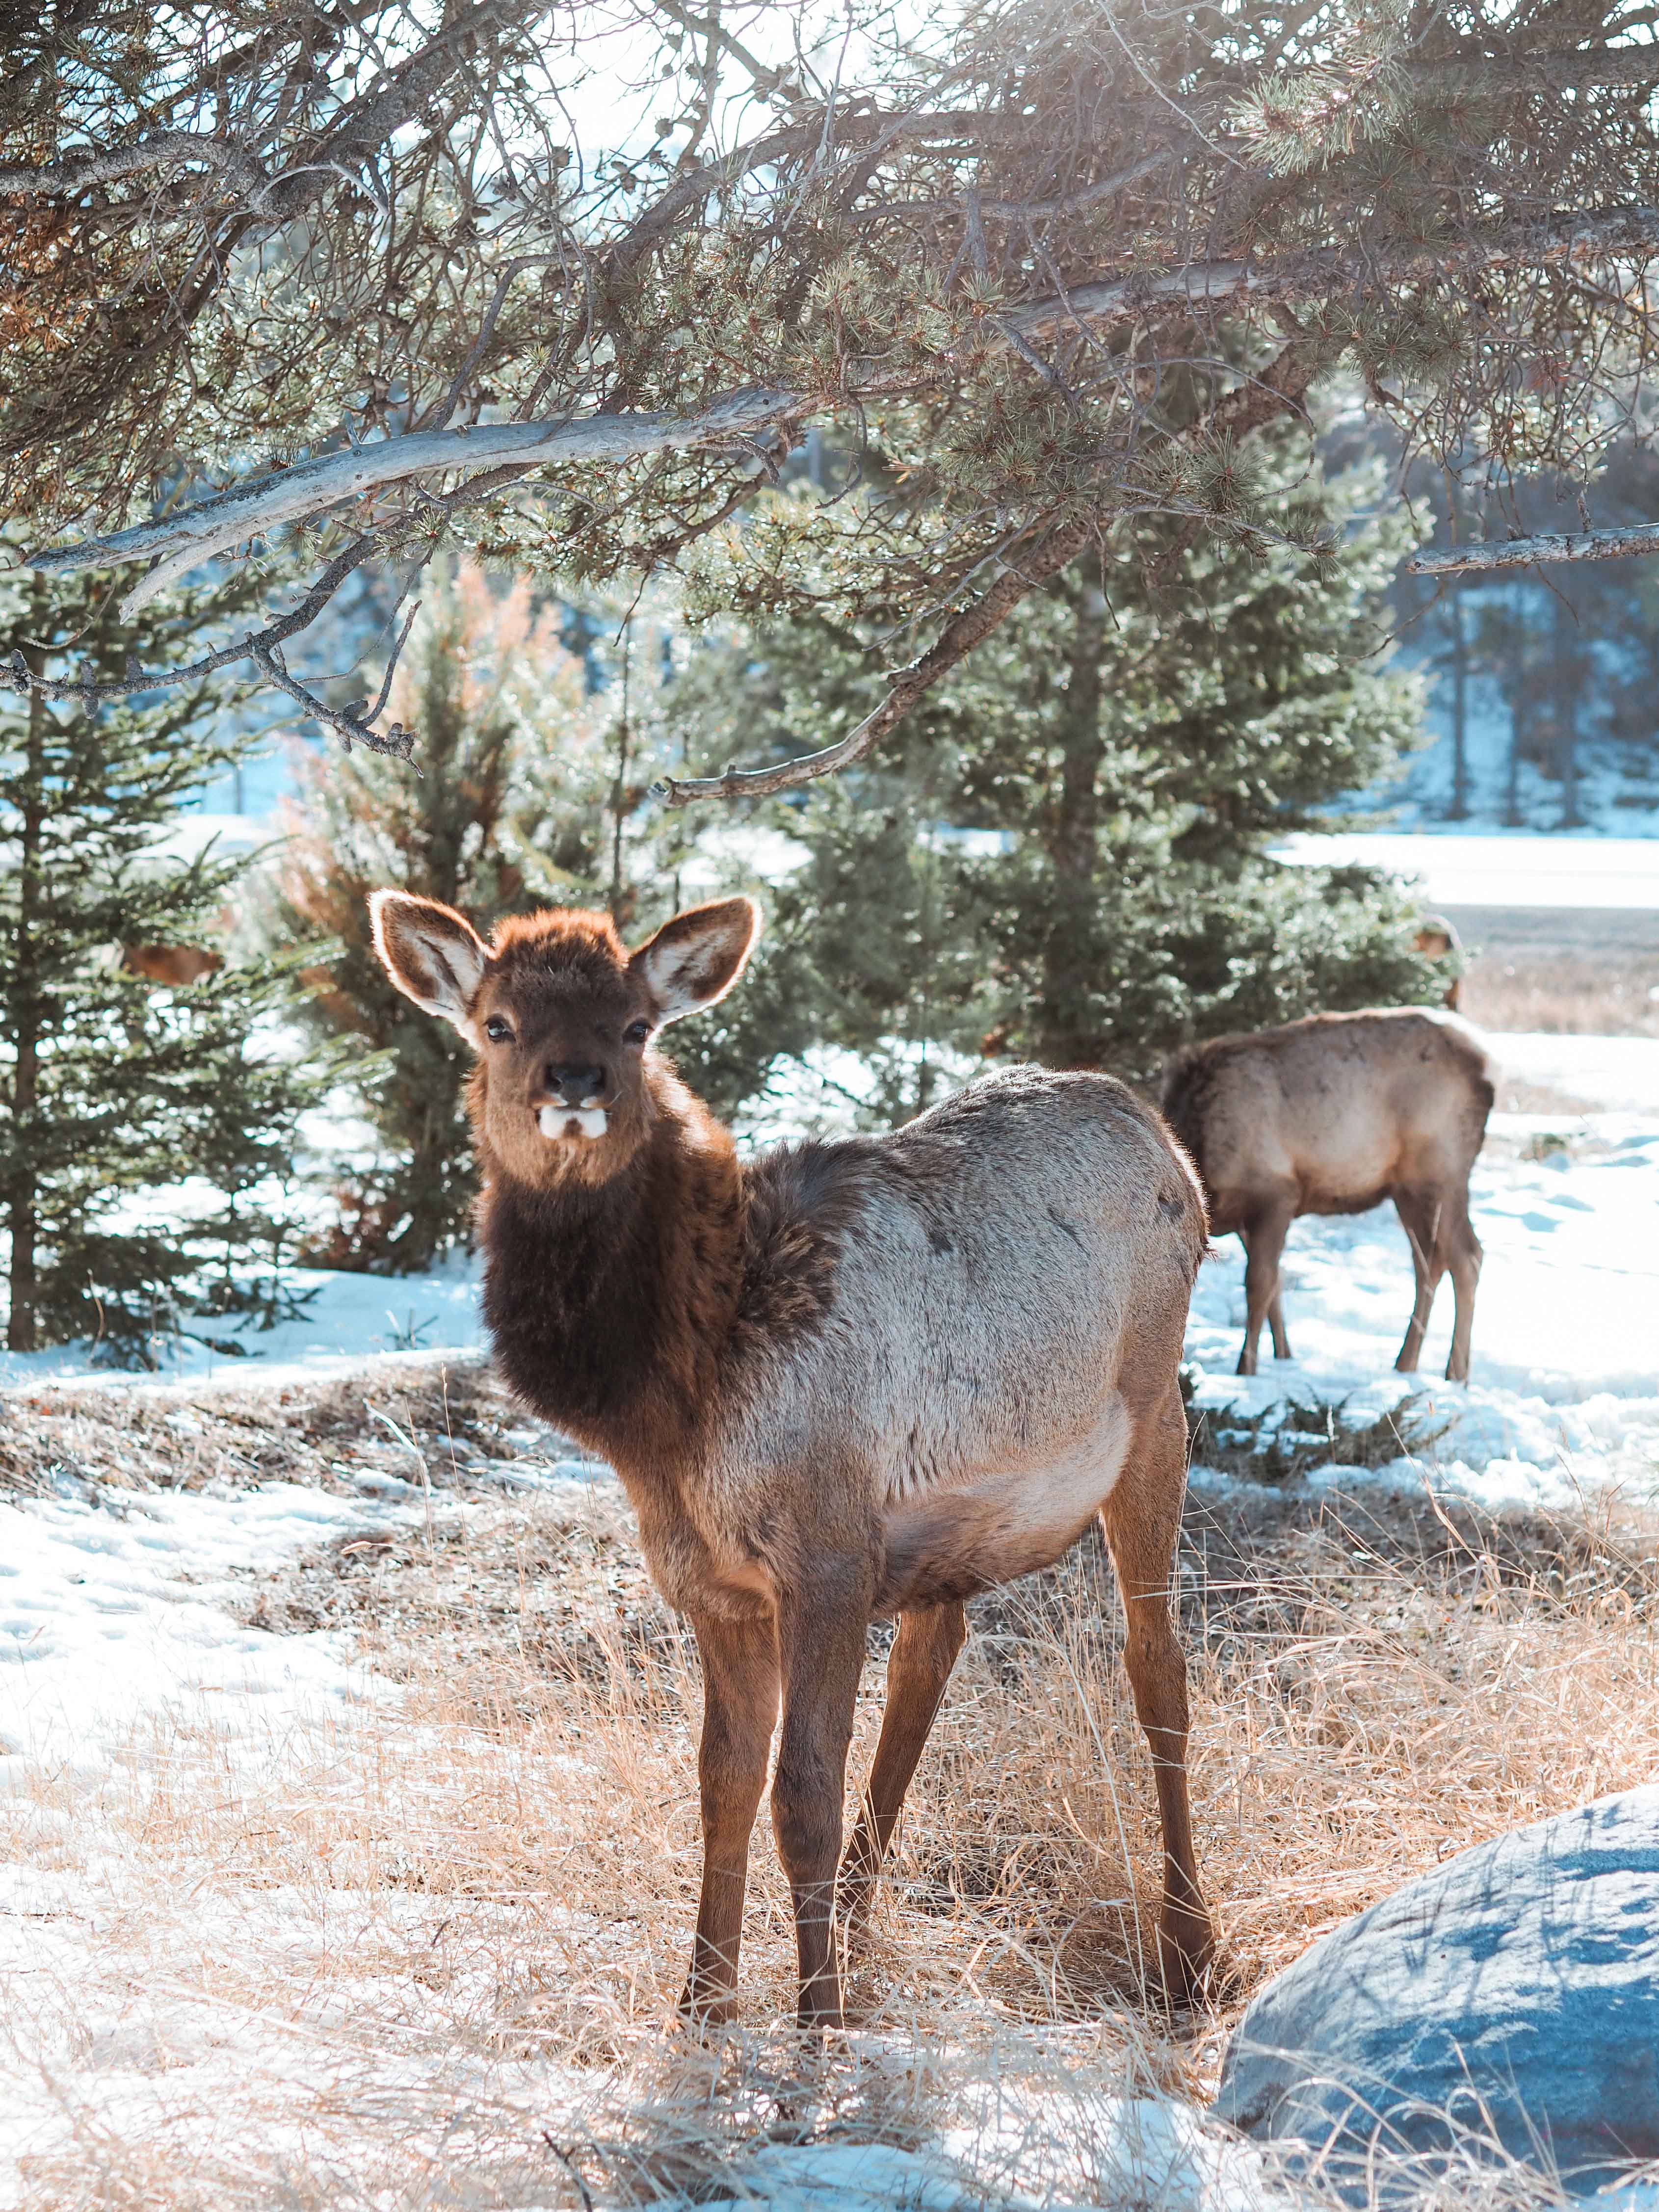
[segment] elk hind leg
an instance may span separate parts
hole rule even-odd
[[[1187,1763],[1188,1713],[1186,1662],[1170,1615],[1168,1586],[1185,1486],[1187,1430],[1179,1394],[1173,1387],[1161,1407],[1140,1415],[1127,1464],[1100,1510],[1127,1617],[1124,1657],[1137,1711],[1153,1761],[1164,1850],[1164,1894],[1158,1935],[1159,1960],[1166,1990],[1174,2001],[1191,1996],[1212,1957],[1215,1939],[1199,1884],[1192,1833]]]
[[[1469,1219],[1466,1194],[1448,1210],[1451,1215],[1447,1242],[1455,1302],[1454,1334],[1446,1372],[1447,1379],[1468,1382],[1475,1296],[1484,1252]]]
[[[1276,1279],[1273,1295],[1267,1308],[1267,1321],[1271,1334],[1274,1358],[1287,1361],[1293,1357],[1284,1318],[1280,1280]]]
[[[775,1625],[769,1616],[742,1623],[700,1615],[693,1622],[702,1656],[704,1679],[704,1714],[699,1761],[704,1863],[692,1962],[680,2003],[681,2013],[697,2025],[722,2026],[732,2017],[743,1917],[750,1838],[765,1782],[768,1753],[778,1712],[779,1673]]]
[[[1444,1220],[1444,1208],[1439,1194],[1432,1190],[1397,1190],[1394,1195],[1395,1207],[1411,1247],[1415,1283],[1414,1308],[1395,1366],[1398,1372],[1416,1371],[1440,1278],[1447,1265],[1440,1241]]]
[[[842,1868],[838,1899],[842,1922],[850,1932],[863,1922],[907,1791],[968,1632],[963,1604],[953,1601],[901,1613],[888,1662],[886,1699],[879,1739],[855,1832]]]

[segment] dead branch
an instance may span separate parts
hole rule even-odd
[[[1595,561],[1659,552],[1659,524],[1574,533],[1550,533],[1422,551],[1412,556],[1404,565],[1408,573],[1431,575],[1491,571],[1533,564]]]
[[[760,390],[729,394],[692,417],[601,415],[574,422],[489,425],[416,433],[315,457],[280,473],[238,486],[160,520],[59,549],[31,552],[23,563],[49,575],[112,566],[153,554],[161,557],[121,604],[125,617],[216,553],[376,490],[426,474],[491,464],[591,465],[733,441],[786,421],[805,404],[801,394]]]

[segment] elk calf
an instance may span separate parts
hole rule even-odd
[[[1206,1241],[1201,1193],[1157,1116],[1110,1078],[1022,1070],[981,1082],[891,1136],[789,1146],[740,1164],[730,1137],[654,1049],[662,1025],[718,1001],[739,977],[759,925],[751,901],[725,900],[680,915],[630,956],[605,915],[559,910],[502,922],[487,945],[459,915],[428,901],[383,890],[372,898],[377,948],[397,988],[455,1026],[478,1054],[468,1097],[482,1167],[485,1315],[507,1378],[541,1414],[611,1460],[628,1491],[656,1586],[692,1623],[702,1656],[705,1705],[700,1765],[705,1865],[684,2010],[698,2021],[725,2020],[732,2007],[750,1838],[781,1710],[771,1812],[795,1907],[803,2023],[840,2022],[836,1924],[863,1914],[965,1630],[964,1598],[1054,1561],[1099,1513],[1127,1608],[1126,1665],[1154,1759],[1165,1861],[1159,1954],[1170,1991],[1184,1993],[1212,1950],[1189,1832],[1186,1674],[1166,1595],[1185,1480],[1186,1432],[1177,1374],[1190,1289]],[[885,1715],[856,1831],[842,1858],[845,1769],[869,1621],[896,1614]]]
[[[1413,1315],[1395,1367],[1415,1370],[1440,1277],[1452,1273],[1456,1313],[1447,1377],[1466,1381],[1481,1247],[1469,1222],[1468,1180],[1493,1101],[1496,1068],[1477,1033],[1455,1016],[1413,1008],[1319,1015],[1253,1035],[1221,1037],[1180,1052],[1165,1073],[1164,1114],[1199,1168],[1215,1233],[1237,1232],[1247,1251],[1245,1337],[1237,1371],[1253,1375],[1262,1319],[1268,1320],[1276,1358],[1291,1357],[1280,1300],[1279,1263],[1289,1223],[1298,1215],[1362,1212],[1391,1197],[1411,1243],[1417,1287]]]

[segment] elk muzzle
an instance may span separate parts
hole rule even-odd
[[[545,1092],[532,1102],[543,1136],[557,1142],[576,1137],[591,1140],[605,1136],[608,1128],[607,1074],[604,1066],[550,1064],[544,1071]]]

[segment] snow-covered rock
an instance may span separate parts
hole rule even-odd
[[[1574,2193],[1589,2193],[1629,2161],[1659,2158],[1659,1785],[1613,1796],[1473,1849],[1408,1884],[1313,1947],[1253,2000],[1229,2049],[1215,2112],[1260,2139],[1299,2138],[1341,2165],[1364,2160],[1370,2147],[1429,2154],[1483,2145],[1558,2172]]]

